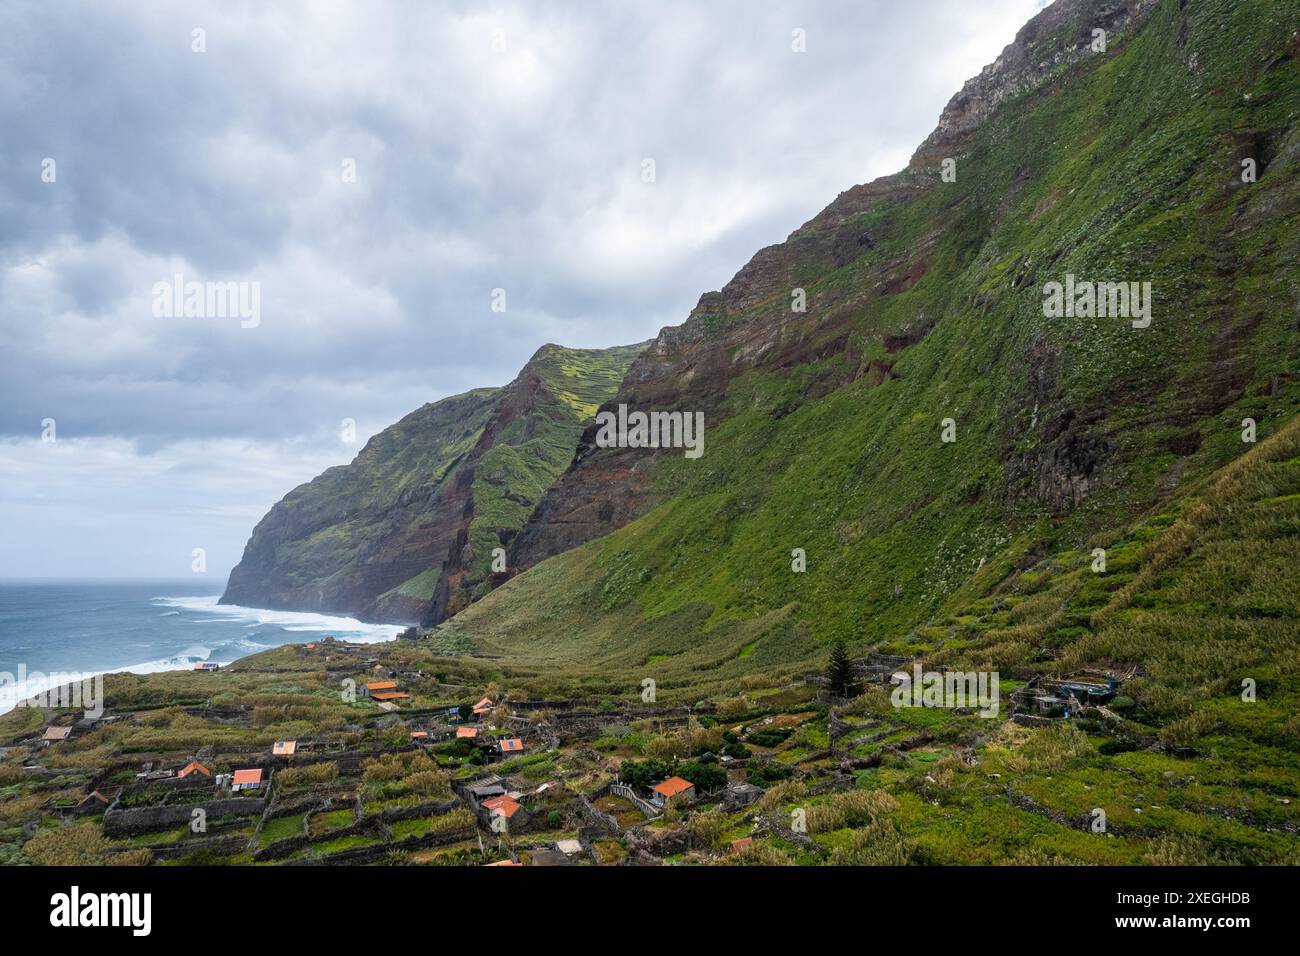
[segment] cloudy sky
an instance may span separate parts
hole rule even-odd
[[[901,168],[961,83],[992,59],[1045,0],[860,0],[562,3],[52,3],[9,0],[0,9],[0,377],[0,577],[190,576],[192,548],[206,549],[209,579],[225,579],[257,519],[291,487],[355,455],[367,437],[422,403],[478,386],[504,384],[543,342],[597,348],[642,340],[683,320],[702,292],[720,288],[759,247],[780,241],[849,186]],[[156,315],[155,285],[183,281],[257,283],[258,317]],[[357,443],[342,441],[342,420],[357,422]],[[492,311],[493,289],[505,289],[506,312]],[[806,53],[792,50],[794,30],[805,32]]]

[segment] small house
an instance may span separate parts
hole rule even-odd
[[[658,807],[666,807],[674,803],[689,803],[695,799],[695,789],[693,784],[678,776],[673,776],[651,787],[651,793],[650,802]]]
[[[194,775],[198,775],[208,777],[212,776],[211,771],[202,764],[197,761],[192,761],[176,773],[179,778],[185,778]]]
[[[102,813],[111,805],[112,801],[98,790],[94,790],[73,808],[73,813],[80,815],[90,815]]]
[[[195,662],[193,669],[195,671],[216,671],[220,669],[220,664],[216,662],[206,661]]]
[[[503,818],[512,826],[520,826],[528,820],[528,813],[520,803],[508,794],[504,794],[481,802],[480,808],[488,812],[489,819],[499,817]]]
[[[503,778],[497,775],[493,775],[481,779],[469,785],[467,789],[475,801],[481,804],[488,799],[506,794]]]
[[[559,851],[567,856],[573,856],[582,853],[583,848],[581,842],[576,839],[569,838],[556,841],[556,846]]]
[[[522,740],[518,738],[504,738],[499,741],[499,745],[500,751],[504,754],[517,754],[524,752],[524,746]]]
[[[398,689],[395,681],[391,680],[385,680],[364,684],[362,690],[363,696],[370,697],[377,693],[394,692]]]
[[[298,742],[290,740],[291,741],[278,741],[273,744],[272,753],[276,756],[293,756],[296,752]]]
[[[485,697],[476,703],[472,709],[473,714],[481,716],[491,711],[493,703],[490,697]]]
[[[756,802],[764,793],[763,789],[753,784],[741,781],[728,784],[723,795],[723,809],[727,811],[737,810]]]
[[[41,739],[47,744],[66,740],[70,737],[72,730],[72,726],[51,726],[47,727]]]
[[[478,735],[479,728],[475,726],[462,726],[457,728],[456,733],[457,738],[474,738]]]
[[[252,769],[235,770],[231,785],[232,792],[237,792],[248,789],[259,789],[262,785],[263,772],[262,768]]]

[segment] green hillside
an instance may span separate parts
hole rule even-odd
[[[499,389],[481,389],[426,405],[373,437],[352,463],[334,468],[288,494],[255,528],[240,564],[233,571],[222,601],[252,606],[348,613],[371,619],[406,622],[440,618],[465,603],[491,572],[492,549],[505,544],[524,521],[541,494],[569,464],[579,435],[596,406],[611,395],[640,346],[578,351],[548,344],[539,350],[512,383]]]
[[[817,657],[831,637],[863,647],[895,640],[939,612],[981,568],[1077,548],[1148,514],[1166,511],[1201,480],[1252,447],[1241,439],[1243,418],[1253,418],[1262,440],[1293,419],[1298,404],[1300,211],[1300,70],[1295,32],[1300,3],[1177,3],[1170,0],[1111,37],[1107,53],[1069,57],[961,136],[932,138],[900,176],[848,191],[781,246],[762,251],[723,293],[707,295],[686,325],[666,333],[633,368],[658,372],[654,405],[707,409],[707,451],[700,460],[629,450],[586,455],[547,496],[562,515],[566,495],[617,501],[642,494],[643,516],[598,540],[535,566],[445,628],[457,642],[542,659],[555,642],[642,659],[669,655],[662,642],[678,642],[696,661],[721,659],[753,643],[747,663]],[[1153,322],[1141,329],[1122,318],[1046,318],[1043,286],[1068,274],[1103,281],[1152,282]],[[1029,31],[1027,58],[1050,63],[1049,51],[1082,43],[1094,4],[1082,3],[1051,33]],[[630,375],[617,401],[649,394],[650,386]],[[648,493],[623,478],[637,455]],[[940,180],[940,157],[956,156],[956,182]],[[789,311],[794,286],[807,291],[808,314]],[[1258,182],[1241,183],[1241,159],[1257,159]],[[795,548],[806,551],[806,573],[790,570]],[[956,442],[941,442],[942,421],[954,421]],[[708,683],[693,664],[682,679]]]

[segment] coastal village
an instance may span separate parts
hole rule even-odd
[[[890,705],[890,690],[914,658],[876,653],[848,661],[855,695],[837,696],[831,668],[772,683],[751,681],[734,697],[660,703],[642,697],[563,699],[539,698],[482,658],[440,658],[420,639],[365,645],[328,640],[271,650],[227,665],[153,675],[109,674],[101,714],[25,706],[0,717],[0,851],[5,862],[153,865],[481,865],[492,866],[926,863],[939,859],[954,806],[976,805],[1009,838],[1067,847],[1075,857],[1096,862],[1142,858],[1152,843],[1142,813],[1155,817],[1188,782],[1163,769],[1155,781],[1136,780],[1149,809],[1127,795],[1100,835],[1093,816],[1064,801],[1065,759],[1087,772],[1087,753],[1126,754],[1159,749],[1158,740],[1132,738],[1118,695],[1132,673],[1098,671],[1004,682],[999,719],[983,720],[972,706],[944,709]],[[1236,826],[1292,844],[1291,823],[1242,819]],[[1058,860],[1026,847],[1017,859],[1040,863]],[[1291,819],[1289,800],[1273,813]]]
[[[225,668],[196,666],[192,675],[176,675],[180,700],[130,703],[114,699],[114,683],[136,680],[128,675],[109,677],[110,709],[94,718],[54,710],[22,709],[7,717],[3,768],[20,774],[26,818],[15,821],[23,844],[48,842],[75,856],[91,850],[108,863],[322,865],[389,863],[513,866],[657,864],[762,860],[754,840],[770,839],[824,853],[783,808],[784,798],[852,791],[852,766],[868,764],[909,736],[870,720],[852,739],[833,745],[818,675],[785,691],[775,705],[728,717],[711,701],[692,706],[586,706],[576,701],[516,699],[493,683],[473,690],[411,665],[387,648],[327,641],[279,649]],[[310,731],[285,739],[274,727],[314,725],[296,691],[264,689],[240,703],[222,702],[221,683],[234,677],[307,674],[324,679],[312,698],[331,694],[348,716],[317,721]],[[204,700],[183,699],[196,680],[211,682]]]

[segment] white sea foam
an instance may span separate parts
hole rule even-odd
[[[375,643],[392,640],[404,629],[397,625],[365,623],[350,617],[329,615],[313,612],[296,612],[251,608],[234,605],[220,605],[215,595],[190,597],[161,597],[153,599],[155,604],[208,614],[217,616],[193,619],[197,623],[242,622],[249,626],[268,625],[277,626],[288,632],[318,633],[343,637],[355,643]]]
[[[377,643],[394,639],[403,628],[396,625],[368,624],[352,618],[308,612],[279,611],[218,604],[216,595],[190,597],[158,597],[151,600],[154,605],[173,609],[160,616],[196,612],[211,616],[187,619],[187,623],[244,623],[246,627],[275,626],[292,633],[332,635],[354,643]],[[176,655],[130,665],[78,671],[78,677],[87,678],[98,674],[121,673],[148,674],[191,669],[196,662],[208,660],[214,652],[212,645],[195,643]],[[35,675],[23,682],[0,685],[0,714],[6,713],[20,702],[50,689],[59,681],[59,675]],[[210,641],[220,647],[244,651],[243,656],[279,645],[276,641],[257,641],[247,637],[240,637],[229,641]]]
[[[33,676],[21,681],[0,685],[0,714],[4,714],[15,708],[20,701],[24,701],[64,683],[68,683],[68,671],[57,674]],[[121,673],[148,674],[191,669],[195,661],[203,658],[178,656],[121,667],[75,673],[75,677],[80,680],[86,680],[100,674]]]

